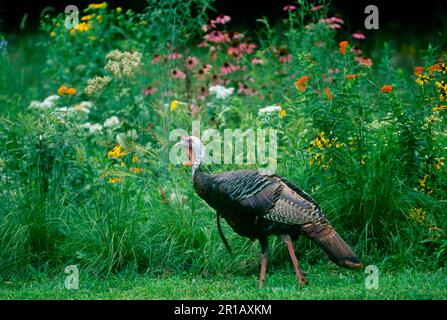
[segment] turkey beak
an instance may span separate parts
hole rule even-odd
[[[190,161],[184,161],[182,164],[186,166],[192,166],[192,162]],[[182,141],[178,142],[173,146],[176,147],[180,147],[185,148],[183,144],[180,142]]]

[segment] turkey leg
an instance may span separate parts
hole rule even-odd
[[[259,239],[261,246],[261,268],[259,282],[259,290],[263,287],[266,276],[267,265],[268,259],[268,244],[267,239]]]
[[[298,261],[296,257],[291,239],[289,235],[283,235],[285,236],[281,236],[287,247],[293,264],[296,274],[300,286],[301,286],[306,282],[308,282],[299,268]]]

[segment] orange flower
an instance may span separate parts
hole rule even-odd
[[[111,178],[107,181],[109,182],[107,183],[114,184],[122,182],[122,179],[117,177],[113,177],[115,178]]]
[[[346,78],[349,82],[350,81],[354,79],[360,75],[357,74],[350,74],[346,76]]]
[[[381,92],[384,93],[388,93],[393,91],[393,86],[391,85],[383,85],[381,88]]]
[[[78,91],[74,88],[70,88],[63,86],[61,86],[58,90],[58,95],[62,96],[66,94],[71,95],[75,95],[77,92]]]
[[[436,65],[429,66],[427,69],[429,73],[433,73],[435,71],[440,70],[440,65],[438,64],[434,64]]]
[[[341,41],[339,44],[339,50],[342,54],[346,54],[348,45],[349,44],[348,41]]]
[[[142,171],[142,169],[137,167],[131,167],[129,168],[130,172],[132,172],[136,174],[140,174]]]
[[[331,92],[330,88],[326,88],[325,90],[324,88],[324,92],[326,96],[329,100],[332,100],[333,98],[332,92]]]
[[[60,86],[62,87],[59,87],[58,91],[57,89],[58,95],[59,95],[61,96],[65,94],[68,89],[68,88],[64,86]]]
[[[424,71],[424,67],[418,66],[414,68],[414,73],[417,75],[421,75]]]
[[[308,88],[308,84],[309,78],[308,76],[302,76],[301,78],[296,81],[295,82],[295,87],[298,89],[296,90],[304,91]]]
[[[78,91],[74,88],[69,88],[66,90],[66,94],[71,95],[75,95],[77,92]]]

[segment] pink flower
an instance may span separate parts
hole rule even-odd
[[[186,78],[186,74],[182,71],[178,69],[173,69],[172,72],[172,77],[176,79],[184,79]]]
[[[197,72],[198,74],[198,78],[200,79],[204,79],[204,76],[210,73],[210,71],[212,67],[210,64],[205,64],[200,68],[199,68]]]
[[[358,63],[363,66],[369,67],[373,65],[372,59],[368,58],[361,57],[357,57],[355,58]]]
[[[330,18],[332,23],[343,24],[344,24],[344,21],[341,19],[337,17],[334,17]]]
[[[341,29],[341,24],[344,24],[344,21],[341,19],[337,17],[332,17],[330,18],[320,19],[319,22],[322,23],[328,24],[328,28],[331,29],[335,30],[336,29]]]
[[[227,51],[227,55],[231,56],[238,57],[240,53],[239,48],[234,44],[228,48]]]
[[[220,71],[222,75],[228,74],[235,71],[239,70],[239,67],[235,66],[228,62],[226,62],[220,67]]]
[[[252,43],[243,42],[241,43],[240,43],[238,47],[240,51],[244,53],[249,54],[253,53],[253,52],[256,47],[256,45]]]
[[[315,6],[311,7],[311,11],[317,11],[323,8],[323,5],[318,5],[320,6]]]
[[[238,40],[243,38],[244,36],[245,35],[239,32],[235,32],[231,31],[227,33],[229,34],[228,35],[229,39],[234,40]]]
[[[363,36],[363,34],[359,32],[356,32],[352,34],[352,38],[358,40],[365,40],[366,38],[364,34]]]
[[[214,20],[210,20],[209,23],[209,27],[212,29],[216,28],[216,21]]]
[[[208,64],[204,64],[202,67],[205,72],[208,73],[209,73],[212,68],[212,65]]]
[[[208,25],[202,25],[201,30],[206,33],[207,31],[208,33],[209,27]]]
[[[187,58],[186,63],[186,67],[188,68],[192,68],[198,64],[198,60],[195,56],[191,56]]]
[[[160,54],[154,54],[153,59],[151,61],[152,65],[153,64],[160,62],[162,57],[161,56]]]
[[[291,61],[292,60],[292,56],[289,54],[287,55],[281,56],[279,57],[279,61],[282,63],[286,63]]]
[[[215,21],[217,24],[221,24],[223,25],[231,21],[231,18],[229,16],[221,14],[221,15],[218,16]]]
[[[286,63],[291,61],[292,59],[292,57],[288,51],[287,48],[283,47],[282,46],[279,50],[279,56],[278,58],[281,63]]]
[[[237,92],[239,94],[243,93],[244,94],[249,95],[253,95],[255,94],[255,90],[247,86],[241,82],[238,83],[239,86]]]
[[[261,65],[265,63],[266,62],[262,59],[258,58],[254,57],[256,58],[253,58],[251,62],[253,65],[260,64],[261,64]]]
[[[211,42],[217,43],[221,43],[226,41],[226,38],[223,32],[215,30],[215,31],[212,32],[204,36],[204,39]]]
[[[288,5],[284,6],[282,10],[285,11],[292,11],[296,10],[296,7],[292,5]]]
[[[335,29],[341,29],[341,25],[334,23],[335,24],[330,24],[329,27],[329,29],[337,30]]]
[[[174,59],[178,59],[182,57],[182,55],[175,51],[174,51],[169,55],[167,57],[168,62],[171,59],[176,60]]]
[[[208,43],[204,41],[200,43],[196,46],[200,48],[203,47],[208,47]]]
[[[361,50],[358,46],[355,46],[352,51],[357,55],[361,55],[362,51]]]
[[[332,74],[336,74],[340,73],[340,69],[336,68],[337,69],[330,68],[329,67],[328,72]]]
[[[148,96],[149,94],[152,95],[159,90],[151,85],[149,85],[145,88],[144,92],[144,96]]]

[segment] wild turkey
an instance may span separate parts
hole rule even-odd
[[[216,210],[218,231],[227,249],[231,254],[231,250],[222,232],[220,221],[221,216],[225,219],[234,231],[241,236],[259,240],[261,247],[261,270],[259,282],[259,288],[263,287],[267,267],[268,235],[279,235],[287,246],[300,286],[306,281],[299,268],[291,240],[296,240],[301,233],[312,239],[320,246],[333,262],[341,266],[352,268],[361,268],[361,263],[359,259],[345,242],[336,232],[328,221],[318,205],[309,195],[296,186],[285,179],[274,174],[263,174],[258,171],[234,171],[217,174],[207,174],[202,171],[201,165],[205,157],[205,147],[197,137],[182,137],[179,144],[187,150],[192,166],[192,179],[194,187],[199,196],[206,201],[208,205]]]

